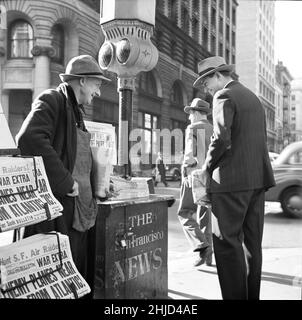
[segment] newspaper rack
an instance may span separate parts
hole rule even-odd
[[[34,156],[21,156],[17,154],[12,154],[12,157],[16,158],[23,158],[28,159],[28,158],[33,160],[34,176],[35,185],[33,189],[31,189],[31,192],[37,191],[38,189],[38,184],[37,169],[36,160]],[[51,220],[51,216],[49,206],[47,202],[46,201],[43,205],[45,211],[46,217],[46,221]],[[15,229],[14,235],[13,242],[19,241],[21,238],[20,229],[22,228],[15,228],[14,231]],[[11,196],[21,194],[25,194],[29,192],[28,190],[24,191],[13,192],[6,196]],[[5,195],[1,196],[0,194],[0,198],[2,197],[6,197]],[[0,156],[1,158],[1,154]]]
[[[56,270],[48,271],[39,276],[34,279],[29,280],[23,283],[15,285],[5,289],[0,284],[0,290],[3,295],[8,292],[21,287],[30,283],[48,276],[63,268],[62,255],[59,234],[54,231],[53,232],[43,233],[41,234],[50,235],[55,235],[57,238],[58,251],[59,261],[59,265],[56,265]],[[33,167],[35,186],[31,191],[38,191],[38,184],[37,169],[36,160],[34,156],[21,156],[13,152],[9,152],[9,150],[5,150],[5,152],[0,152],[0,160],[2,156],[7,156],[9,155],[13,157],[28,158],[32,158],[33,162]],[[14,229],[13,243],[21,240],[21,227],[15,228]],[[68,285],[70,290],[74,296],[75,300],[79,298],[76,288],[75,284],[71,281]],[[46,201],[43,206],[46,216],[46,221],[51,219],[51,215],[48,203]],[[14,195],[28,193],[29,191],[27,190],[25,191],[13,192],[8,195],[0,195],[0,198]],[[1,272],[0,274],[0,281],[1,279]]]

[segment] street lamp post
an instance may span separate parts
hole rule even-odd
[[[135,87],[135,78],[138,73],[142,71],[149,71],[154,68],[158,60],[158,51],[151,41],[155,20],[155,0],[142,1],[140,0],[102,0],[100,10],[100,23],[105,36],[105,40],[99,51],[99,64],[102,69],[116,73],[118,77],[119,107],[119,127],[118,150],[118,166],[123,169],[123,177],[131,177],[131,163],[129,157],[130,151],[129,135],[132,128],[132,98]]]

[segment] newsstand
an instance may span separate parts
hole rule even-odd
[[[89,267],[91,294],[91,299],[164,299],[168,297],[167,247],[168,239],[168,207],[172,206],[175,200],[173,196],[151,194],[147,197],[116,201],[106,201],[98,203],[98,213],[95,226],[90,230],[89,237]]]

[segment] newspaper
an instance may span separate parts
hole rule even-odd
[[[149,190],[148,181],[147,183],[148,178],[136,177],[131,178],[131,180],[127,180],[116,176],[112,176],[111,178],[113,185],[113,189],[115,196],[112,197],[108,199],[108,201],[123,200],[142,197],[145,197],[149,196]]]
[[[93,162],[93,182],[95,190],[95,195],[98,197],[106,197],[106,190],[109,191],[110,183],[110,176],[113,171],[113,165],[116,165],[117,159],[115,129],[111,124],[102,123],[87,121],[85,121],[85,125],[87,129],[91,134],[91,139],[90,144],[92,152]]]
[[[40,222],[49,219],[54,219],[62,214],[63,207],[53,195],[49,184],[44,166],[42,157],[25,158],[17,157],[0,157],[0,232],[11,230]]]
[[[38,234],[24,239],[6,246],[0,247],[0,298],[8,298],[13,299],[17,298],[30,299],[72,299],[82,297],[90,292],[90,287],[78,271],[72,259],[69,240],[68,236],[53,232],[48,234]]]

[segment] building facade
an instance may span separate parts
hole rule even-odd
[[[284,146],[283,127],[283,86],[276,79],[275,86],[275,108],[276,106],[275,113],[275,119],[276,139],[276,148],[275,152],[280,153]]]
[[[149,72],[141,72],[136,78],[136,88],[133,93],[133,126],[142,128],[145,133],[146,145],[146,153],[152,154],[154,142],[152,129],[179,129],[184,130],[188,122],[183,109],[194,97],[204,97],[204,93],[191,87],[197,76],[197,67],[198,61],[212,55],[223,55],[228,63],[235,63],[236,51],[236,14],[237,2],[233,0],[159,0],[156,6],[156,22],[152,39],[159,52],[159,59],[155,68]],[[80,54],[89,54],[98,59],[98,52],[105,39],[99,23],[100,1],[86,0],[51,0],[47,1],[27,0],[0,0],[1,10],[5,13],[6,23],[1,23],[0,36],[0,99],[13,136],[15,136],[29,111],[33,100],[39,93],[48,88],[55,88],[60,82],[58,74],[64,71],[66,64],[70,58]],[[95,98],[91,106],[86,106],[86,119],[95,121],[111,123],[118,129],[119,99],[117,89],[117,78],[115,74],[106,71],[106,76],[110,77],[113,81],[103,87],[101,97]]]
[[[298,78],[300,79],[296,79],[291,82],[291,135],[295,142],[296,141],[302,141],[302,78]]]
[[[291,131],[292,127],[291,122],[291,83],[293,78],[288,70],[280,60],[276,66],[276,71],[275,75],[276,79],[276,82],[282,91],[282,109],[283,125],[282,123],[283,147],[284,147],[288,144],[294,141]]]
[[[240,81],[256,94],[260,99],[265,109],[266,114],[268,145],[269,151],[275,151],[277,138],[275,126],[275,75],[274,52],[274,25],[275,19],[274,15],[275,9],[275,1],[249,0],[239,0],[237,12],[237,45],[236,49],[237,55],[236,71],[239,75]]]

